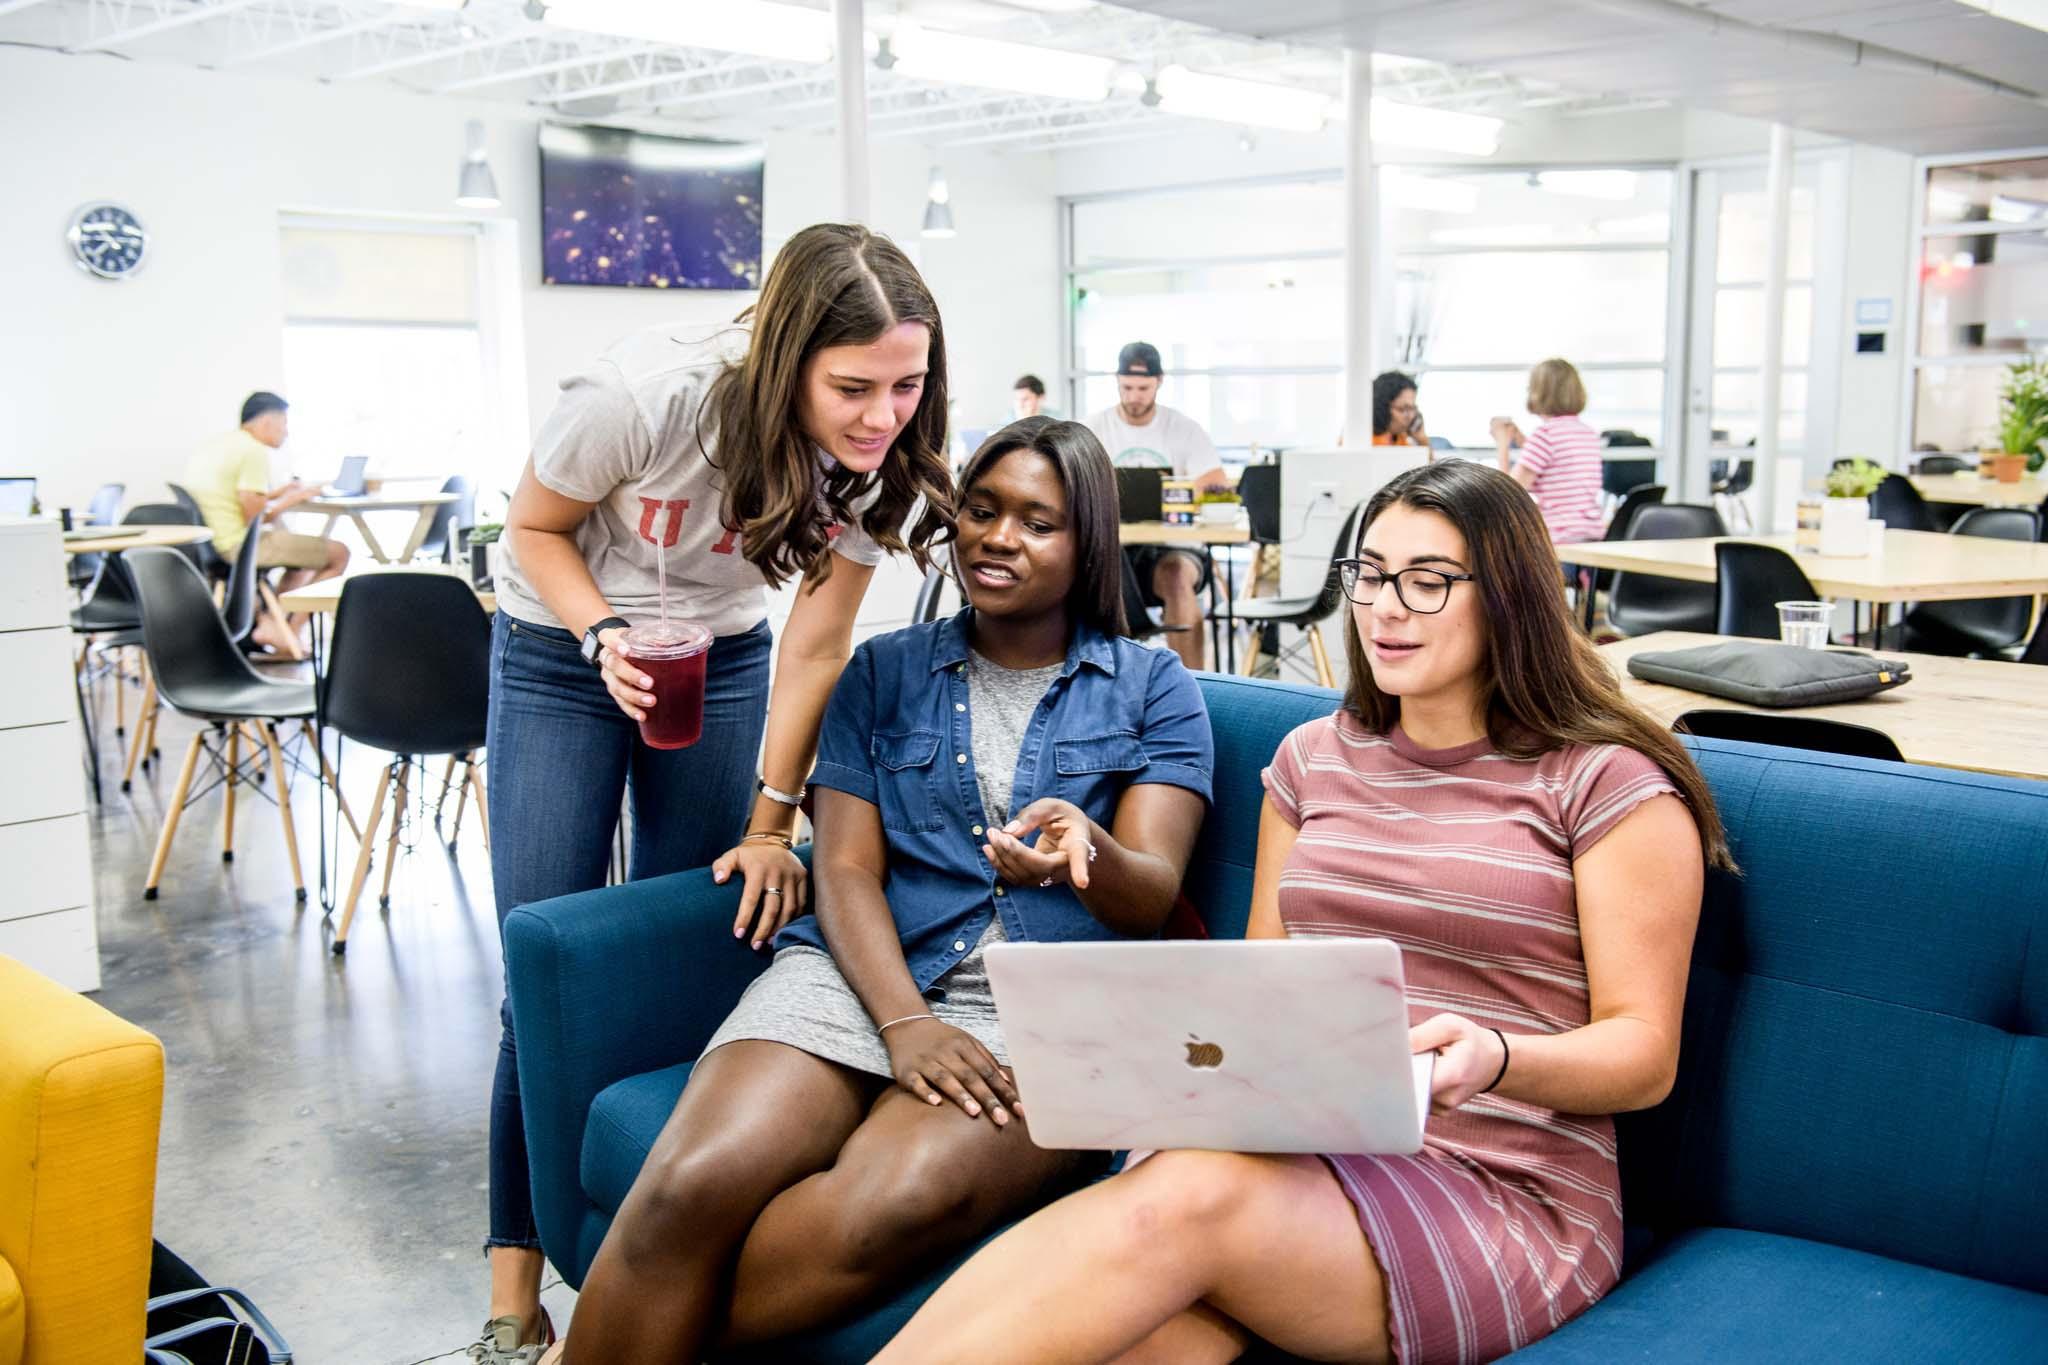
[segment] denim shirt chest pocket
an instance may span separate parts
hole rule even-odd
[[[1053,752],[1056,795],[1090,812],[1097,818],[1107,820],[1099,811],[1127,786],[1132,776],[1148,766],[1144,749],[1136,731],[1122,730],[1090,736],[1054,740]]]
[[[884,829],[899,833],[929,833],[944,829],[937,783],[936,761],[942,737],[936,730],[920,729],[874,734],[871,749]]]

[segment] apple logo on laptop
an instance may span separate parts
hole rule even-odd
[[[1224,1058],[1224,1052],[1219,1045],[1194,1039],[1194,1035],[1189,1035],[1192,1040],[1184,1044],[1187,1051],[1186,1066],[1197,1069],[1213,1069],[1220,1066]]]

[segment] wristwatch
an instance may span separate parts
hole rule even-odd
[[[595,667],[601,667],[599,656],[603,647],[599,638],[600,632],[614,628],[629,628],[630,623],[616,615],[602,619],[590,626],[583,635],[580,650],[581,654],[585,661]]]

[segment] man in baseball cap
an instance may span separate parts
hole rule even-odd
[[[1228,487],[1228,479],[1211,438],[1199,423],[1181,411],[1156,402],[1164,369],[1159,349],[1147,341],[1132,341],[1121,348],[1117,366],[1118,403],[1091,416],[1088,422],[1117,467],[1153,467],[1168,470],[1173,478],[1192,479],[1204,487]],[[1128,551],[1139,584],[1149,600],[1163,606],[1166,624],[1188,628],[1170,633],[1169,640],[1189,668],[1203,668],[1204,654],[1200,593],[1209,575],[1207,558],[1198,551],[1177,547],[1139,547]]]

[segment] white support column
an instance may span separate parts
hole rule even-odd
[[[836,28],[835,54],[839,128],[838,140],[841,157],[841,215],[844,222],[867,223],[870,217],[868,128],[865,92],[865,61],[863,0],[833,0],[832,7]]]
[[[1778,530],[1779,484],[1779,436],[1782,390],[1782,371],[1792,166],[1792,132],[1788,124],[1772,124],[1767,181],[1767,252],[1762,312],[1765,331],[1761,354],[1760,387],[1760,422],[1756,448],[1752,494],[1756,507],[1756,529],[1764,534]]]
[[[1374,334],[1375,245],[1379,232],[1371,125],[1372,63],[1370,52],[1351,50],[1344,57],[1344,104],[1346,124],[1344,194],[1344,260],[1343,439],[1347,448],[1368,449],[1372,436],[1372,393]]]

